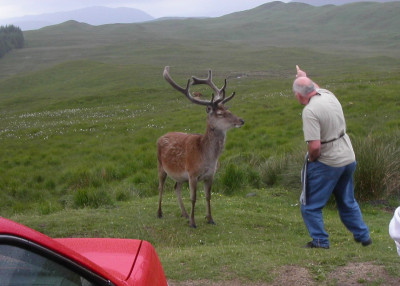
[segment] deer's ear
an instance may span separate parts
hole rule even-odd
[[[208,113],[212,113],[213,109],[212,106],[207,106],[206,109],[207,114]]]

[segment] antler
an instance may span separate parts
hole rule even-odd
[[[188,81],[185,89],[179,85],[173,80],[169,74],[169,65],[164,68],[163,76],[166,80],[173,87],[177,90],[184,94],[190,101],[196,104],[209,106],[210,105],[217,105],[220,103],[224,104],[233,98],[236,92],[233,92],[231,96],[225,99],[225,90],[227,83],[226,78],[224,85],[221,89],[218,89],[216,85],[212,81],[212,72],[210,69],[208,72],[208,76],[206,79],[202,79],[192,76]],[[193,97],[190,93],[190,86],[198,84],[206,84],[211,87],[213,91],[217,93],[217,99],[218,100],[214,101],[214,95],[213,93],[211,101],[200,100]],[[193,81],[193,83],[191,83],[191,78]],[[222,92],[222,97],[220,96]]]
[[[201,100],[195,99],[195,98],[191,96],[190,91],[191,79],[188,80],[186,88],[184,88],[180,86],[173,80],[169,74],[169,66],[166,66],[164,69],[163,76],[167,82],[171,84],[171,86],[182,93],[192,102],[196,104],[205,105],[207,106],[212,104],[214,97],[214,95],[211,101],[212,102]]]
[[[223,98],[225,95],[225,91],[226,85],[227,83],[225,78],[224,86],[220,89],[213,83],[212,78],[212,70],[209,70],[208,72],[208,76],[206,79],[202,79],[192,76],[193,81],[193,85],[202,84],[206,84],[211,87],[213,91],[217,94],[217,99],[221,98],[221,92]]]

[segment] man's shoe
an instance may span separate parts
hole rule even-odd
[[[355,241],[362,244],[362,246],[370,246],[368,245],[372,244],[372,242],[371,238],[368,238],[368,239],[364,241],[356,240]]]
[[[304,247],[305,248],[318,248],[329,249],[329,246],[324,246],[312,244],[314,243],[311,241],[307,243]]]

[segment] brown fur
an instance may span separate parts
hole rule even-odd
[[[214,176],[217,169],[218,159],[223,150],[226,136],[226,131],[233,127],[239,127],[243,125],[244,121],[231,113],[222,104],[218,108],[219,116],[215,110],[208,114],[208,122],[206,131],[204,135],[198,134],[191,134],[174,132],[168,133],[159,138],[157,143],[158,151],[159,194],[160,192],[158,216],[162,218],[162,211],[161,206],[163,189],[167,175],[176,181],[175,189],[177,194],[179,204],[182,212],[182,216],[189,218],[182,201],[181,194],[181,187],[183,182],[189,182],[192,205],[192,209],[190,219],[190,227],[196,227],[194,216],[194,210],[196,201],[197,181],[204,181],[205,191],[207,203],[207,217],[208,223],[214,224],[211,214],[210,202],[211,198],[211,188]]]

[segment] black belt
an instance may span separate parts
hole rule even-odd
[[[322,142],[320,143],[322,144],[326,144],[337,140],[341,138],[346,134],[344,133],[342,134],[337,138]]]

